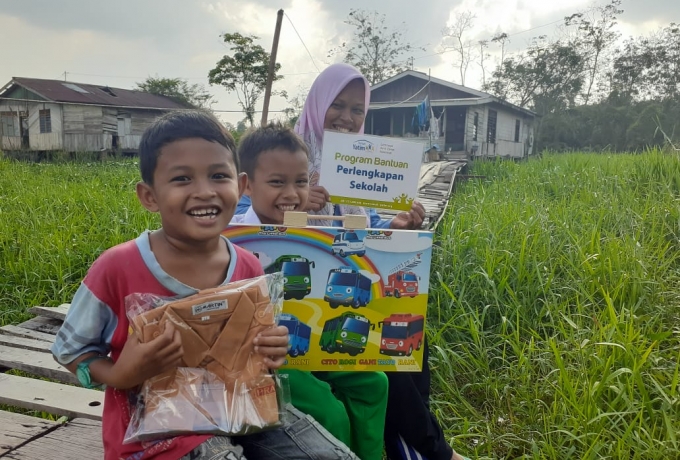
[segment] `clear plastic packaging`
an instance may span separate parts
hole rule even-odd
[[[202,291],[181,300],[171,300],[148,294],[131,294],[126,299],[126,308],[131,327],[141,342],[148,342],[163,332],[169,320],[181,336],[184,355],[180,367],[149,379],[143,384],[125,436],[124,443],[153,440],[183,434],[206,433],[228,435],[244,435],[282,426],[285,405],[290,402],[289,392],[275,374],[265,367],[262,355],[254,352],[253,340],[260,331],[275,325],[282,308],[283,296],[283,278],[279,272]]]

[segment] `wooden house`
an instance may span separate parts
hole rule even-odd
[[[0,150],[8,151],[17,150],[46,151],[91,152],[106,150],[137,151],[143,131],[164,112],[188,108],[170,98],[139,91],[63,81],[15,77],[0,90]]]
[[[406,138],[423,144],[424,151],[435,144],[444,152],[453,157],[499,156],[519,158],[531,155],[533,151],[534,125],[536,113],[506,102],[487,93],[429,76],[410,69],[371,87],[371,100],[365,124],[366,133],[380,135]],[[431,109],[424,124],[418,121],[417,108],[427,98]]]

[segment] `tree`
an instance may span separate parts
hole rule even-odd
[[[482,86],[486,86],[486,70],[485,63],[486,59],[490,57],[489,53],[485,51],[489,46],[488,40],[481,40],[477,42],[480,48],[479,57],[480,61],[479,64],[482,71]]]
[[[238,145],[240,139],[247,130],[247,127],[243,119],[237,122],[236,126],[229,122],[225,122],[226,129],[230,132],[236,143]]]
[[[458,59],[458,66],[462,85],[465,85],[465,79],[468,67],[473,58],[475,43],[471,40],[467,40],[466,36],[474,24],[475,15],[469,11],[456,14],[453,24],[443,29],[442,33],[444,40],[444,48],[453,50]]]
[[[236,92],[241,107],[250,125],[254,124],[255,107],[257,102],[265,89],[267,80],[270,54],[261,46],[253,42],[259,38],[253,35],[244,36],[239,33],[226,33],[221,36],[226,44],[230,45],[231,55],[225,55],[209,73],[208,77],[210,85],[222,85],[230,92]],[[281,67],[279,63],[275,64],[274,82],[283,78],[277,74]]]
[[[293,97],[288,97],[287,93],[283,94],[289,106],[283,109],[284,123],[292,127],[294,127],[303,109],[305,100],[309,92],[309,88],[302,85],[299,85],[297,94]]]
[[[648,37],[640,37],[636,39],[629,39],[613,61],[612,74],[613,86],[612,97],[641,100],[648,99],[674,99],[680,97],[680,26],[673,23]]]
[[[208,93],[202,84],[197,84],[189,85],[186,80],[179,78],[170,78],[148,77],[145,81],[140,83],[136,83],[138,90],[157,95],[168,97],[188,107],[197,108],[208,108],[215,103],[213,96]]]
[[[506,43],[510,41],[509,38],[508,34],[503,32],[498,32],[491,40],[492,42],[500,44],[501,50],[501,54],[500,61],[501,63],[505,61],[505,47]]]
[[[385,16],[374,12],[352,9],[344,22],[354,28],[354,36],[349,43],[344,42],[339,46],[329,51],[328,56],[343,55],[344,62],[351,64],[358,68],[367,79],[371,85],[387,79],[409,68],[407,60],[400,58],[415,49],[425,50],[423,48],[415,47],[404,41],[404,34],[406,30],[405,22],[398,28],[389,30],[385,23]]]
[[[579,44],[585,48],[588,64],[588,81],[587,88],[584,98],[584,103],[588,104],[593,86],[597,78],[603,54],[621,35],[613,29],[616,24],[617,15],[621,14],[623,10],[619,8],[622,0],[610,0],[610,3],[604,6],[595,6],[585,13],[578,13],[565,17],[565,26],[576,26],[579,32]]]
[[[584,59],[575,43],[558,41],[547,42],[544,36],[534,39],[527,50],[505,60],[493,73],[490,81],[484,88],[497,96],[512,102],[522,107],[530,107],[541,115],[574,106],[584,83]]]

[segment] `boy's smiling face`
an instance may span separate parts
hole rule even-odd
[[[280,148],[275,148],[261,153],[257,159],[257,163],[252,177],[248,178],[247,189],[251,198],[253,210],[263,224],[282,224],[285,211],[300,211],[304,209],[307,203],[309,192],[308,158],[305,152],[301,150],[294,152]]]
[[[158,157],[153,177],[154,181],[153,185],[142,183],[138,184],[137,193],[142,204],[150,211],[160,213],[164,232],[168,235],[184,242],[202,242],[217,238],[232,219],[236,206],[245,186],[246,176],[237,172],[232,152],[221,144],[198,138],[190,138],[176,141],[162,147]]]

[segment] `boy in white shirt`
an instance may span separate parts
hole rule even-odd
[[[242,162],[242,171],[246,172],[248,179],[245,193],[251,196],[251,205],[245,214],[233,216],[231,223],[282,225],[285,211],[301,211],[305,209],[309,194],[308,159],[309,150],[301,138],[290,129],[279,124],[272,124],[249,133],[242,138],[238,150],[238,154]]]
[[[344,442],[361,460],[382,460],[382,455],[388,391],[387,376],[382,372],[308,372],[287,370],[290,387],[292,404],[299,410],[314,417],[319,423],[338,439]],[[293,130],[280,124],[271,124],[248,133],[239,142],[238,155],[242,170],[248,177],[245,192],[251,197],[251,205],[244,214],[233,216],[231,223],[274,225],[282,225],[285,211],[305,211],[309,195],[308,146]]]

